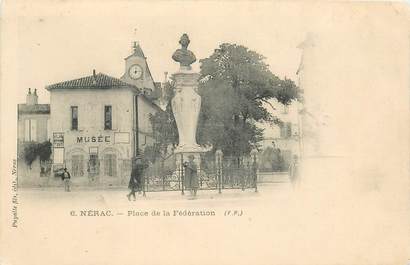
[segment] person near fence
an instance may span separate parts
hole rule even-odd
[[[299,180],[300,182],[299,175],[299,165],[298,156],[296,155],[293,156],[293,160],[291,163],[289,167],[289,175],[292,186],[295,188],[299,185]]]
[[[71,191],[70,186],[70,182],[71,176],[68,170],[66,169],[68,168],[64,168],[62,175],[62,179],[64,183],[64,188],[66,192],[70,192]]]
[[[188,156],[188,161],[184,163],[185,173],[185,189],[190,191],[191,195],[196,196],[198,187],[199,187],[199,181],[197,171],[197,166],[195,162],[194,163],[194,158],[193,154]]]
[[[137,156],[134,160],[133,158],[132,167],[132,169],[129,184],[128,186],[130,190],[130,192],[127,196],[127,197],[129,201],[132,195],[134,202],[136,199],[136,194],[135,196],[136,191],[141,192],[143,185],[142,186],[143,175],[145,170],[148,166],[148,165],[141,156]]]

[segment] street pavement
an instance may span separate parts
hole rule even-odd
[[[275,195],[276,197],[286,195],[291,189],[290,183],[266,183],[258,185],[258,192],[253,189],[246,189],[243,191],[240,189],[223,189],[220,194],[217,190],[199,190],[196,197],[191,196],[189,191],[185,191],[185,195],[181,195],[181,191],[169,191],[147,192],[144,197],[142,193],[136,195],[136,201],[128,201],[126,196],[130,191],[126,188],[97,188],[75,187],[69,192],[65,192],[63,187],[59,188],[54,187],[44,188],[27,188],[19,190],[21,205],[34,203],[38,203],[44,205],[68,202],[72,205],[82,205],[86,202],[88,205],[107,206],[114,207],[136,205],[136,204],[146,206],[158,204],[165,205],[186,205],[187,203],[198,206],[198,205],[211,206],[221,204],[227,205],[231,204],[236,205],[256,203],[268,197]]]

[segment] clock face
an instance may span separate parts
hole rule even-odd
[[[134,65],[132,65],[129,69],[129,76],[133,79],[138,79],[142,77],[143,70],[142,67],[136,64]]]

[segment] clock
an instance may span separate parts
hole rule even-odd
[[[129,69],[129,75],[131,78],[137,80],[135,79],[140,79],[142,76],[143,70],[141,66],[137,64],[132,65]]]

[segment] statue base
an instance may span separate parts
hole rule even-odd
[[[175,154],[184,153],[202,153],[210,151],[212,149],[212,145],[211,147],[205,147],[198,145],[184,145],[182,146],[177,146],[175,150],[174,151]]]

